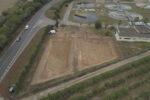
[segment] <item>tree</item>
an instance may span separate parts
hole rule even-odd
[[[121,25],[122,21],[123,20],[119,20],[118,25]]]
[[[98,20],[95,24],[95,28],[98,29],[102,27],[100,20],[99,22]]]
[[[140,21],[139,20],[139,17],[137,17],[133,20],[136,22]]]
[[[4,45],[7,41],[7,37],[6,36],[1,34],[0,37],[0,48],[3,48]]]
[[[106,31],[105,34],[105,36],[109,36],[110,32],[109,34],[109,31]]]
[[[34,2],[39,2],[43,4],[47,3],[49,0],[34,0]]]
[[[148,18],[144,18],[144,23],[146,23],[150,20]]]
[[[59,23],[59,21],[57,19],[56,22],[55,26],[58,27]]]

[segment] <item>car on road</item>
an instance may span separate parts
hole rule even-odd
[[[26,25],[24,29],[27,30],[29,29],[29,25]]]
[[[19,42],[21,39],[21,37],[18,37],[16,40],[16,42]]]

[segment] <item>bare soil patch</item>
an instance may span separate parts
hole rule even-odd
[[[33,79],[31,83],[32,85],[35,84],[45,82],[56,78],[61,77],[65,75],[73,74],[75,72],[83,70],[87,68],[91,68],[96,65],[97,65],[114,60],[115,59],[118,57],[115,49],[114,48],[114,43],[111,37],[107,37],[99,35],[89,33],[84,29],[63,28],[59,28],[56,34],[51,36],[47,45],[44,51],[38,64],[38,67],[34,75]]]

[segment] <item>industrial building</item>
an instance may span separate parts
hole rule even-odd
[[[150,28],[145,26],[135,26],[133,27],[123,28],[117,27],[117,30],[115,35],[116,39],[116,40],[120,41],[124,41],[135,42],[133,41],[142,42],[150,42]]]

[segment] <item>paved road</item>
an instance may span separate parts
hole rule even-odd
[[[49,94],[56,93],[54,92],[60,91],[64,89],[80,82],[84,81],[93,77],[101,74],[111,70],[115,69],[119,67],[123,67],[123,65],[130,63],[134,61],[138,60],[147,56],[150,56],[150,51],[148,51],[146,52],[141,54],[137,56],[132,57],[118,62],[119,63],[115,63],[105,67],[93,72],[77,78],[69,81],[67,82],[65,82],[59,85],[48,89],[40,92],[28,97],[21,99],[22,100],[37,100],[42,97],[47,96]]]
[[[19,56],[35,35],[38,30],[47,25],[52,24],[52,25],[55,24],[55,21],[49,19],[44,16],[45,12],[56,3],[60,0],[54,0],[50,2],[37,12],[32,19],[28,22],[29,28],[28,30],[23,30],[17,38],[21,37],[20,38],[22,39],[18,42],[16,41],[15,40],[9,48],[6,53],[0,60],[0,83],[4,77],[14,63]]]

